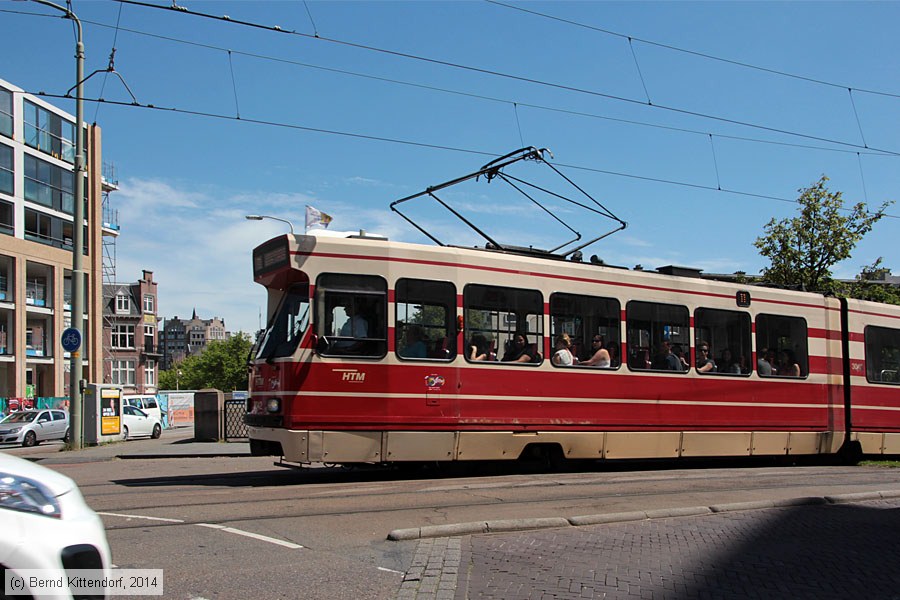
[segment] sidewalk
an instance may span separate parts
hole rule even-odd
[[[91,462],[99,462],[116,459],[186,458],[197,457],[250,456],[249,444],[247,440],[228,442],[205,442],[194,441],[194,428],[189,427],[164,430],[160,439],[141,439],[110,443],[96,446],[89,446],[77,451],[65,451],[63,442],[44,442],[37,446],[29,448],[7,445],[0,446],[0,451],[11,454],[46,465]]]
[[[749,598],[822,600],[861,597],[889,600],[900,600],[900,544],[900,492],[891,497],[865,501],[860,493],[823,499],[761,510],[733,505],[693,516],[641,517],[636,513],[622,513],[620,522],[608,514],[602,524],[422,539],[395,600],[466,600],[471,599],[530,600],[603,598],[629,600]]]

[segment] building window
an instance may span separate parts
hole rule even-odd
[[[135,326],[127,324],[113,324],[111,332],[111,343],[113,348],[128,349],[133,349],[135,340]]]
[[[75,125],[56,114],[46,110],[26,100],[23,102],[24,112],[24,132],[25,142],[28,146],[70,163],[74,163],[75,147],[74,139],[75,133]]]
[[[130,299],[127,295],[123,294],[117,294],[115,301],[115,309],[116,313],[121,314],[126,314],[130,313]]]
[[[156,364],[155,360],[149,359],[145,362],[144,373],[144,386],[156,386]]]
[[[24,213],[25,217],[25,239],[50,245],[54,242],[52,234],[52,217],[48,215],[26,208]]]
[[[0,144],[0,192],[12,196],[14,195],[13,157],[13,149],[3,144]]]
[[[24,199],[70,214],[74,214],[74,173],[37,158],[33,156],[26,154],[24,158]]]
[[[42,320],[28,320],[26,323],[26,355],[34,357],[47,357],[52,356],[51,347],[46,343],[50,338],[49,323]]]
[[[155,348],[155,328],[151,325],[144,324],[143,328],[144,342],[144,348],[146,352],[150,353],[154,352]]]
[[[117,359],[112,361],[111,368],[111,383],[119,385],[135,386],[135,361],[130,359],[122,360]]]
[[[155,313],[155,300],[154,296],[150,295],[143,295],[143,312],[152,314]]]
[[[11,92],[4,89],[0,89],[0,135],[12,138],[13,134],[13,117],[12,104],[13,96]]]
[[[14,205],[11,203],[0,201],[0,233],[4,233],[10,235],[14,235]]]

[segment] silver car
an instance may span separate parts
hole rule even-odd
[[[43,441],[54,440],[67,440],[69,431],[69,417],[67,411],[55,409],[45,409],[43,410],[25,410],[11,413],[0,422],[0,443],[16,443],[26,447],[34,446]]]

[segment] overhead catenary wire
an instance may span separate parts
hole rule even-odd
[[[216,51],[306,68],[432,91],[539,110],[664,130],[701,135],[754,143],[841,153],[856,154],[858,150],[781,141],[719,133],[622,118],[611,117],[595,113],[501,98],[470,92],[380,76],[308,63],[285,58],[231,49],[219,46],[126,28],[116,27],[122,31],[133,34]],[[896,157],[900,157],[900,153],[893,153],[870,148],[861,154]],[[47,14],[0,9],[1,12],[47,17]],[[82,19],[83,23],[99,27],[112,28],[109,24]]]
[[[520,5],[514,5],[496,0],[484,0],[485,2],[505,8],[568,24],[574,26],[621,38],[626,38],[631,42],[632,40],[670,50],[741,67],[771,74],[836,88],[849,89],[864,93],[895,98],[900,98],[900,93],[895,93],[869,89],[842,84],[797,74],[713,55],[647,39],[640,38],[553,15],[526,8]]]
[[[792,136],[856,148],[869,148],[852,142],[834,139],[763,125],[662,104],[650,104],[646,101],[615,95],[571,85],[551,82],[460,63],[334,38],[324,37],[243,20],[225,16],[219,16],[179,7],[164,6],[138,0],[114,0],[121,3],[189,15],[223,22],[228,24],[264,30],[280,34],[291,35],[344,46],[466,71],[478,73],[555,89],[649,107],[655,109],[717,121]],[[900,155],[900,151],[872,148],[886,153]]]
[[[443,151],[449,151],[496,158],[501,152],[482,150],[366,134],[307,126],[268,120],[234,116],[210,112],[159,106],[151,104],[142,104],[136,101],[130,102],[113,101],[96,98],[85,98],[84,102],[99,102],[111,105],[224,120],[332,135],[364,140],[397,144]],[[664,184],[725,193],[755,198],[774,200],[798,205],[797,199],[792,199],[680,181],[633,174],[576,165],[547,161],[550,165],[566,168]],[[38,96],[57,98],[72,98],[68,95],[54,94],[42,92],[23,92]],[[900,219],[900,215],[884,213],[885,217]]]

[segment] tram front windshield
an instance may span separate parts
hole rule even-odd
[[[268,359],[293,355],[309,323],[309,311],[310,307],[308,283],[291,286],[286,292],[278,309],[269,324],[262,338],[257,355],[258,359]]]

